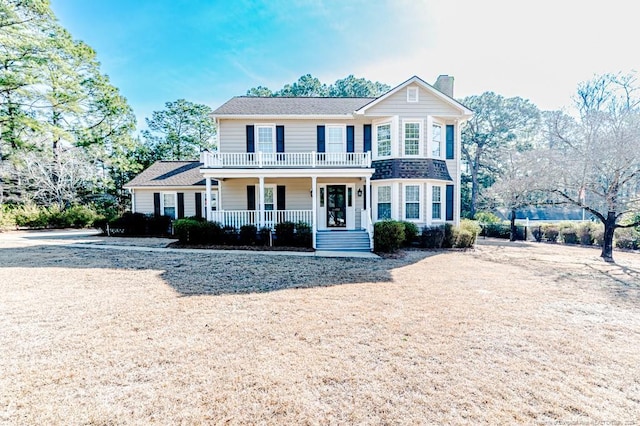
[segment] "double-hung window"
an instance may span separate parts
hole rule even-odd
[[[275,195],[274,186],[265,186],[264,189],[264,207],[265,211],[270,211],[275,210],[276,203],[275,200]]]
[[[332,153],[346,152],[345,146],[346,144],[345,126],[335,126],[328,125],[326,128],[326,151]]]
[[[389,219],[391,218],[391,186],[379,186],[377,189],[377,216],[378,220]]]
[[[171,217],[176,218],[176,193],[162,193],[162,215]]]
[[[267,153],[271,153],[275,152],[275,126],[256,126],[257,144],[257,151]]]
[[[442,218],[441,211],[442,213],[441,202],[441,186],[432,186],[432,219],[437,220]]]
[[[432,156],[435,158],[441,158],[442,136],[442,126],[439,124],[432,124]]]
[[[420,185],[405,185],[405,220],[420,220]]]
[[[404,122],[404,156],[418,156],[420,153],[420,122]]]
[[[385,124],[376,125],[377,157],[385,157],[391,155],[391,126],[390,122]]]

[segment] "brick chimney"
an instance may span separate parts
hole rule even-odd
[[[443,93],[452,98],[453,98],[454,78],[453,76],[443,75],[439,75],[436,81],[433,86],[438,90]]]

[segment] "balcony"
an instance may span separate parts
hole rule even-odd
[[[263,152],[251,153],[233,153],[203,152],[200,159],[205,168],[217,169],[232,168],[238,168],[242,169],[255,168],[371,168],[371,157],[369,152],[363,153],[348,153],[344,152],[328,153],[313,152],[267,153]]]

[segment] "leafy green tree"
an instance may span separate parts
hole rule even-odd
[[[252,88],[247,91],[246,96],[257,97],[273,97],[274,95],[272,91],[268,88],[263,86],[259,86]]]
[[[262,97],[273,97],[277,96],[298,97],[377,97],[387,92],[391,87],[385,84],[355,77],[351,74],[345,78],[337,80],[334,84],[328,86],[309,73],[300,77],[297,82],[291,84],[287,84],[281,89],[274,92],[266,87],[260,86],[249,89],[246,94],[247,96]]]
[[[161,159],[168,160],[192,160],[198,158],[201,151],[215,149],[216,126],[211,116],[212,110],[206,105],[196,104],[182,99],[172,102],[165,103],[166,110],[154,111],[151,118],[147,118],[146,122],[149,130],[142,132],[146,142],[154,154],[153,158],[157,160]]]
[[[357,78],[352,75],[350,75],[345,78],[337,80],[336,82],[329,87],[329,96],[336,97],[378,97],[390,90],[391,86],[378,82],[374,82],[361,78]]]
[[[474,111],[474,116],[466,122],[462,130],[462,155],[467,166],[471,184],[470,205],[464,209],[469,211],[469,215],[473,217],[477,211],[479,196],[484,188],[491,186],[501,171],[504,155],[512,151],[523,151],[532,148],[539,133],[540,113],[537,107],[528,100],[519,97],[507,98],[492,92],[486,92],[481,95],[464,98],[460,102]]]
[[[310,74],[307,74],[300,77],[297,82],[291,84],[287,84],[280,90],[274,93],[274,96],[285,97],[319,97],[328,96],[328,89],[326,85],[320,82],[318,78],[314,77]]]

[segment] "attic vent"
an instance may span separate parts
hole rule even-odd
[[[418,97],[418,88],[416,87],[408,87],[407,90],[407,102],[418,102],[419,98]]]

